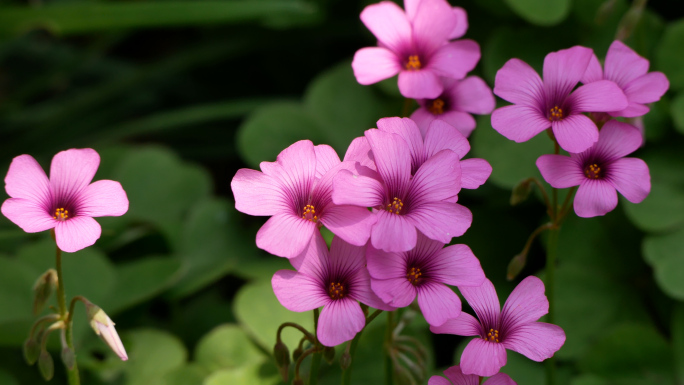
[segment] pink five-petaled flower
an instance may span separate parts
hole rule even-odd
[[[514,104],[496,109],[491,116],[492,127],[507,138],[519,142],[527,141],[550,126],[560,147],[569,152],[580,152],[585,150],[598,140],[598,129],[593,121],[581,113],[586,112],[605,112],[622,110],[628,106],[627,99],[621,89],[612,81],[602,80],[583,85],[572,91],[584,74],[593,54],[591,49],[579,46],[568,49],[550,53],[544,59],[543,74],[543,81],[529,65],[518,59],[510,59],[497,73],[495,81],[494,94]]]
[[[354,167],[354,162],[341,163],[338,156],[330,146],[324,145],[314,146],[311,141],[303,140],[293,144],[279,154],[276,162],[261,162],[260,167],[263,172],[249,169],[239,169],[231,183],[237,210],[250,215],[272,216],[261,228],[257,234],[256,241],[257,246],[274,255],[289,258],[295,257],[304,251],[321,223],[335,234],[350,243],[361,247],[367,242],[374,219],[367,209],[351,206],[339,206],[332,203],[332,178],[341,169]]]
[[[457,294],[445,285],[464,286],[479,286],[485,281],[485,275],[478,260],[469,247],[463,244],[454,245],[444,248],[444,243],[432,240],[419,233],[416,247],[410,251],[398,253],[387,253],[369,246],[367,253],[367,265],[371,278],[371,288],[383,301],[394,307],[400,308],[410,305],[416,297],[422,313],[428,323],[435,326],[443,325],[449,318],[457,318],[461,312],[461,302]]]
[[[412,175],[412,154],[406,141],[399,135],[375,129],[371,129],[364,132],[377,167],[377,172],[365,167],[366,171],[357,175],[347,170],[341,170],[333,180],[333,201],[337,204],[346,204],[373,208],[377,221],[371,229],[371,243],[375,248],[390,252],[399,252],[411,250],[416,244],[418,229],[430,239],[449,243],[454,236],[460,236],[470,227],[472,220],[472,213],[466,208],[454,202],[461,185],[461,172],[458,155],[450,149],[441,150],[422,162],[419,168]]]
[[[415,121],[424,135],[430,123],[437,118],[443,120],[455,128],[467,138],[476,127],[475,119],[469,114],[490,114],[495,107],[495,100],[490,87],[480,78],[473,75],[462,80],[458,80],[446,78],[440,78],[445,90],[437,98],[416,100],[421,107],[412,113],[410,118]]]
[[[427,385],[480,385],[480,377],[476,375],[464,375],[459,365],[453,366],[443,372],[449,380],[447,380],[439,376],[432,376]],[[482,383],[482,385],[517,385],[506,373],[498,373]]]
[[[456,23],[454,28],[448,38],[450,40],[459,38],[463,36],[466,32],[468,28],[468,24],[467,15],[466,11],[460,7],[453,7],[452,10],[456,17]],[[410,22],[413,23],[418,7],[422,0],[404,0],[404,6],[406,13],[406,15]]]
[[[369,276],[365,266],[365,247],[358,247],[347,243],[338,237],[334,237],[329,251],[321,235],[317,232],[313,237],[306,252],[290,261],[297,271],[280,270],[272,277],[272,284],[275,295],[283,306],[289,310],[297,312],[309,311],[323,306],[318,322],[317,335],[320,342],[326,346],[334,346],[352,339],[365,325],[365,317],[358,301],[374,308],[391,311],[395,309],[383,303],[371,290]]]
[[[579,154],[570,154],[570,157],[559,155],[542,155],[536,163],[544,179],[555,188],[566,188],[579,185],[574,201],[574,210],[579,217],[591,217],[603,215],[614,209],[618,202],[616,190],[633,203],[640,203],[649,193],[651,187],[649,169],[642,159],[624,157],[639,148],[642,142],[642,137],[638,129],[626,123],[610,120],[601,129],[598,142],[591,148]]]
[[[479,45],[471,40],[449,41],[459,21],[459,17],[445,0],[421,0],[412,6],[411,18],[395,3],[385,1],[367,6],[361,13],[361,20],[379,41],[379,46],[363,48],[356,52],[352,64],[355,76],[359,83],[365,85],[372,84],[393,76],[399,73],[398,84],[401,94],[408,98],[435,98],[443,92],[443,86],[439,80],[439,76],[461,79],[476,65],[480,57]]]
[[[542,316],[548,313],[548,301],[544,293],[544,285],[539,278],[532,276],[526,278],[514,289],[501,310],[499,301],[493,284],[487,279],[481,287],[458,287],[462,294],[477,314],[479,321],[469,314],[464,313],[440,326],[430,328],[433,333],[469,336],[479,336],[469,342],[462,354],[460,364],[463,373],[481,376],[493,376],[507,363],[506,348],[515,351],[535,361],[542,361],[552,356],[565,343],[565,333],[559,326],[536,321]]]
[[[120,216],[127,212],[129,204],[126,194],[118,181],[102,180],[91,183],[100,163],[100,158],[97,152],[92,149],[72,149],[57,153],[52,160],[49,179],[37,161],[31,155],[21,155],[13,159],[5,180],[5,188],[10,198],[2,204],[2,213],[29,234],[54,228],[57,246],[63,251],[74,252],[94,244],[101,234],[101,226],[92,218],[103,216]]]
[[[626,108],[619,111],[610,111],[609,114],[613,116],[630,117],[642,116],[648,112],[650,108],[643,104],[657,102],[669,87],[669,81],[662,72],[652,72],[648,73],[649,61],[641,57],[629,47],[617,39],[611,45],[605,58],[605,73],[601,68],[598,59],[594,54],[581,81],[585,84],[605,79],[615,82],[623,91],[627,98],[629,104]]]

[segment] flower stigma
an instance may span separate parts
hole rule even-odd
[[[444,113],[444,109],[445,103],[442,99],[438,98],[438,99],[433,100],[430,107],[428,107],[428,109],[432,114],[436,115],[440,115]]]
[[[548,118],[551,121],[559,121],[563,119],[564,117],[563,110],[557,106],[555,106],[551,109],[550,110],[550,114]]]
[[[421,63],[419,59],[418,55],[410,55],[407,62],[406,67],[407,70],[420,70],[421,68]]]
[[[587,178],[594,179],[599,179],[601,176],[601,168],[595,163],[589,165],[584,169],[584,173]]]
[[[406,276],[408,280],[412,285],[417,286],[422,280],[422,275],[420,268],[414,267],[413,267],[407,272]]]
[[[57,208],[55,211],[53,218],[61,221],[64,221],[69,218],[69,212],[63,208]]]
[[[314,206],[312,205],[307,204],[304,208],[302,218],[313,222],[317,222],[318,220]]]
[[[328,289],[328,293],[331,299],[335,300],[344,298],[346,294],[345,290],[344,285],[338,282],[331,282]]]
[[[394,197],[393,202],[387,205],[387,211],[394,214],[400,214],[401,211],[403,207],[403,203],[400,198]]]
[[[499,334],[498,330],[492,329],[490,329],[488,334],[486,340],[490,342],[494,342],[499,343]]]

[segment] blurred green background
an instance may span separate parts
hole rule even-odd
[[[290,267],[286,261],[257,250],[253,239],[264,218],[249,217],[235,211],[229,182],[240,167],[257,168],[260,161],[269,160],[299,138],[332,145],[342,157],[350,141],[382,117],[401,115],[404,103],[393,79],[366,88],[355,83],[349,64],[356,49],[376,44],[357,16],[370,1],[331,0],[188,0],[184,1],[0,0],[0,170],[6,170],[14,155],[33,154],[46,169],[55,152],[74,147],[92,147],[103,159],[95,179],[120,180],[130,199],[130,211],[123,217],[98,219],[104,230],[94,247],[64,257],[66,295],[82,294],[103,308],[116,323],[131,358],[122,364],[90,330],[82,307],[75,316],[76,350],[84,384],[165,385],[279,384],[276,367],[268,354],[275,341],[275,329],[285,320],[312,326],[311,314],[291,313],[280,306],[269,287],[274,271]],[[546,53],[579,44],[591,47],[603,58],[618,29],[629,34],[625,42],[651,61],[651,69],[666,72],[672,88],[644,119],[646,145],[634,155],[647,160],[652,176],[652,194],[639,206],[622,199],[618,208],[604,217],[580,220],[572,214],[561,230],[557,288],[557,320],[567,333],[567,343],[557,354],[562,385],[684,384],[684,53],[684,9],[680,1],[652,1],[640,12],[643,1],[609,0],[451,0],[468,11],[470,27],[465,37],[479,42],[483,57],[474,72],[493,86],[496,71],[511,57],[521,58],[540,71]],[[535,243],[519,280],[506,282],[506,265],[522,248],[529,234],[545,220],[544,208],[535,196],[516,208],[509,205],[510,190],[520,179],[539,175],[533,161],[554,149],[544,134],[522,145],[510,142],[491,129],[488,116],[482,116],[471,139],[471,156],[486,158],[495,169],[489,181],[477,191],[462,191],[460,201],[474,212],[473,226],[457,243],[469,244],[496,286],[502,303],[522,276],[541,273],[544,263],[543,239]],[[27,235],[4,217],[0,218],[0,385],[43,383],[36,368],[24,364],[20,349],[31,324],[31,288],[36,278],[54,263],[54,246],[47,232]],[[430,353],[426,374],[435,374],[456,362],[466,340],[456,336],[430,335],[422,318],[417,316],[404,332],[422,339]],[[381,353],[384,315],[361,338],[352,383],[375,384],[383,380]],[[520,384],[544,384],[544,367],[510,351],[506,371]],[[56,334],[51,341],[56,370],[54,384],[66,383]],[[339,383],[338,363],[321,366],[321,384]],[[293,350],[300,336],[288,330],[284,340]]]

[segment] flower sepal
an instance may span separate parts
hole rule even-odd
[[[33,309],[33,314],[38,315],[43,310],[44,306],[57,289],[58,277],[57,273],[55,269],[50,268],[37,279],[33,287],[34,296]]]

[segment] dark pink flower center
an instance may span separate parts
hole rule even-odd
[[[594,163],[587,165],[584,169],[584,173],[587,178],[592,179],[598,179],[602,177],[602,170],[600,166],[596,163]]]
[[[418,55],[410,55],[407,61],[405,66],[406,70],[412,70],[410,71],[420,70],[422,66]]]
[[[407,272],[406,276],[409,282],[414,286],[419,286],[419,285],[423,279],[422,277],[423,275],[420,268],[416,267],[411,267]]]
[[[498,343],[500,342],[499,337],[499,331],[495,329],[491,328],[490,328],[488,333],[487,334],[487,338],[485,338],[486,340],[490,342],[494,342]]]
[[[394,197],[392,203],[387,204],[386,209],[389,212],[395,214],[400,214],[401,211],[404,205],[401,199]]]
[[[432,114],[436,115],[440,115],[444,113],[445,105],[445,101],[440,98],[438,98],[428,102],[428,109]]]
[[[316,214],[316,213],[315,209],[313,205],[308,204],[304,207],[303,211],[302,218],[313,222],[317,222],[319,218]]]
[[[335,300],[344,298],[347,294],[347,291],[345,287],[342,283],[338,282],[332,282],[329,284],[328,291],[328,295],[329,295],[331,299]]]
[[[53,218],[60,221],[64,221],[68,219],[70,214],[69,211],[64,208],[57,208],[54,213]]]
[[[561,120],[565,117],[563,109],[559,107],[557,105],[550,109],[548,116],[549,121],[559,121]]]

